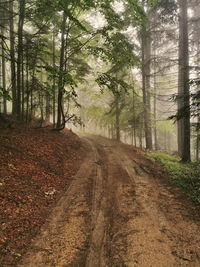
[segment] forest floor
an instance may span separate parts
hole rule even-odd
[[[0,129],[0,227],[0,266],[15,266],[25,252],[33,237],[37,235],[42,225],[44,224],[52,209],[65,191],[66,191],[79,167],[83,157],[83,152],[80,145],[80,139],[70,131],[67,130],[63,133],[52,131],[48,129],[32,129],[28,128],[23,125],[15,125],[14,129]]]
[[[96,136],[83,136],[79,139],[69,131],[65,134],[54,133],[50,136],[47,132],[39,133],[33,131],[32,143],[24,150],[25,139],[23,131],[17,149],[25,151],[22,157],[23,167],[18,170],[16,159],[12,158],[16,152],[8,153],[8,160],[7,165],[16,174],[16,167],[20,174],[24,169],[24,179],[20,179],[21,188],[15,193],[15,184],[9,184],[10,179],[19,182],[20,176],[16,177],[4,175],[8,179],[2,183],[1,187],[9,186],[10,194],[8,199],[3,198],[6,203],[21,190],[21,194],[14,208],[7,205],[1,213],[7,218],[10,213],[9,221],[5,221],[2,233],[7,233],[6,239],[3,239],[3,259],[0,266],[43,267],[85,266],[89,267],[124,266],[156,267],[189,266],[200,266],[200,226],[199,207],[186,198],[179,189],[172,185],[163,169],[158,163],[149,161],[144,152],[136,148]],[[31,178],[27,176],[30,166],[37,162],[35,168],[45,168],[45,172],[57,172],[53,178],[42,178],[37,171]],[[27,155],[30,151],[34,151],[29,160]],[[10,142],[16,142],[14,133]],[[15,219],[17,233],[13,232]],[[32,157],[38,159],[28,164]],[[39,227],[44,223],[38,235]],[[6,194],[6,191],[1,189],[1,193]],[[18,247],[22,239],[24,243]],[[12,226],[12,230],[5,230]],[[28,238],[33,240],[28,243]],[[39,149],[41,154],[37,155]],[[37,226],[33,223],[37,221]],[[24,248],[25,244],[28,248]]]

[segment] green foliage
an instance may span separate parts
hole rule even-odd
[[[9,101],[11,101],[12,98],[11,97],[8,91],[4,90],[4,88],[0,87],[0,99],[3,98],[4,98]]]
[[[142,26],[143,25],[147,22],[147,18],[146,14],[144,10],[143,4],[139,3],[141,2],[137,0],[129,0],[125,2],[125,10],[124,14],[125,20],[128,25],[138,26]]]
[[[148,158],[153,161],[159,161],[164,164],[167,164],[168,162],[172,163],[176,163],[180,161],[180,158],[164,153],[160,152],[152,153],[154,152],[149,152],[148,154]]]
[[[107,88],[115,95],[120,94],[121,91],[127,91],[127,90],[129,86],[126,82],[120,79],[113,77],[107,73],[102,73],[96,80],[96,81],[100,87],[101,88]]]
[[[158,161],[158,162],[162,163],[166,171],[168,172],[173,183],[178,186],[194,201],[198,203],[200,203],[200,164],[196,163],[184,164],[180,162],[180,158],[163,153],[155,153],[149,152],[148,154],[148,158],[154,162]]]
[[[102,46],[90,47],[89,48],[91,53],[105,61],[111,62],[113,65],[124,66],[122,67],[129,66],[138,66],[140,62],[139,58],[134,54],[134,45],[129,42],[127,37],[123,34],[119,32],[115,32],[115,33],[107,31],[104,31],[104,41]]]

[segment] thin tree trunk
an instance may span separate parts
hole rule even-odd
[[[157,69],[156,64],[156,58],[157,54],[156,47],[156,35],[154,32],[153,39],[153,58],[154,56],[153,64],[153,68],[154,72],[153,79],[154,84],[153,93],[153,109],[154,127],[153,126],[154,133],[154,146],[155,150],[158,150],[158,146],[157,129],[157,77],[156,73]],[[153,15],[153,20],[154,26],[155,28],[157,24],[157,20],[156,15],[154,10]]]
[[[29,119],[32,120],[33,116],[33,92],[35,84],[35,66],[33,67],[32,76],[32,82],[30,94],[30,115]]]
[[[18,55],[17,62],[17,118],[20,119],[21,117],[21,99],[22,81],[21,76],[22,68],[22,64],[23,56],[22,58],[23,48],[23,30],[25,15],[25,0],[19,0],[19,11],[18,30],[18,46],[17,51]]]
[[[141,149],[143,146],[142,135],[142,131],[140,130],[139,140],[140,146]]]
[[[64,128],[65,121],[62,120],[65,120],[63,110],[63,92],[64,88],[63,81],[63,74],[65,62],[65,38],[66,22],[67,18],[65,12],[63,14],[63,18],[61,32],[61,44],[60,61],[60,65],[59,72],[60,70],[58,85],[58,100],[57,119],[57,129]]]
[[[16,91],[16,78],[15,53],[15,41],[14,28],[14,24],[13,15],[14,17],[13,10],[13,1],[9,1],[9,5],[10,19],[10,55],[11,73],[11,77],[12,95],[12,113],[15,117],[17,113],[17,108]]]
[[[2,72],[2,62],[0,59],[0,87],[2,87],[2,74],[1,76]],[[2,101],[1,103],[2,98],[0,98],[0,115],[2,112]],[[0,53],[1,51],[1,45],[0,47]]]
[[[48,92],[46,92],[46,110],[45,114],[46,112],[45,116],[45,120],[48,121],[50,120],[50,97]]]
[[[39,103],[41,115],[41,118],[40,116],[42,123],[44,120],[44,100],[43,89],[41,86],[39,94]],[[43,83],[43,72],[41,72],[40,75],[40,81],[42,85]]]
[[[21,66],[22,64],[21,69],[21,89],[22,93],[21,100],[21,117],[22,121],[24,121],[25,105],[25,87],[24,72],[24,53],[22,53],[22,62]]]
[[[146,63],[149,64],[146,60],[146,56],[145,54],[148,49],[146,48],[147,44],[147,39],[148,41],[146,30],[145,28],[144,31],[142,34],[142,44],[141,42],[142,48],[142,86],[143,96],[144,114],[144,119],[145,135],[146,145],[146,149],[152,149],[152,138],[150,122],[150,114],[149,105],[150,97],[149,92],[147,95],[147,90],[149,90],[150,89],[146,87],[151,85],[149,85],[149,81],[147,78],[148,68],[146,68]]]
[[[146,96],[147,114],[148,132],[148,149],[153,149],[152,138],[152,132],[151,113],[151,89],[150,78],[151,70],[150,72],[151,62],[151,47],[152,43],[150,29],[150,20],[149,18],[148,23],[149,21],[147,30],[148,29],[145,40],[146,40],[144,49],[145,51],[145,72],[146,92]]]
[[[132,146],[133,144],[133,134],[134,136],[134,144],[136,147],[136,117],[135,102],[135,98],[134,89],[133,92],[133,113],[134,119],[133,123],[132,138]]]
[[[56,123],[56,84],[55,75],[53,78],[53,126],[55,129]],[[55,48],[55,31],[53,31],[53,44],[52,49],[53,55],[52,60],[53,58],[53,66],[55,69],[56,65],[56,61]]]
[[[6,69],[5,58],[5,54],[4,39],[3,40],[4,34],[4,30],[2,26],[1,28],[2,42],[1,42],[2,58],[2,84],[3,90],[6,94]],[[7,114],[7,105],[6,96],[4,96],[3,99],[3,110],[4,114]]]
[[[199,159],[199,153],[200,141],[200,137],[199,130],[197,130],[196,145],[196,160],[198,163]],[[198,119],[197,123],[200,124],[200,117],[198,117]]]
[[[116,119],[116,127],[115,125],[116,131],[116,140],[120,141],[120,118],[119,103],[119,97],[117,94],[115,97],[116,111],[116,115],[115,113]]]
[[[157,87],[156,70],[156,48],[154,44],[154,90],[153,94],[154,96],[153,100],[154,112],[154,144],[155,150],[158,150],[158,146],[157,133]]]
[[[29,73],[28,62],[29,58],[28,55],[28,51],[26,51],[26,123],[28,122],[29,112],[29,98],[30,94],[29,87]]]

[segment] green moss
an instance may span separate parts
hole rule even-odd
[[[171,179],[174,184],[182,188],[185,193],[196,202],[200,204],[200,164],[198,163],[194,163],[184,164],[180,162],[180,158],[163,153],[157,152],[159,153],[153,153],[149,152],[148,157],[151,161],[155,162],[157,161],[161,163],[169,174]]]

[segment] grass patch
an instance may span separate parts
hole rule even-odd
[[[197,203],[200,203],[200,164],[195,162],[187,164],[184,164],[180,162],[180,158],[163,153],[157,152],[158,153],[148,152],[148,157],[151,161],[156,162],[160,162],[164,167],[167,172],[168,172],[173,183],[182,189],[191,199]]]

